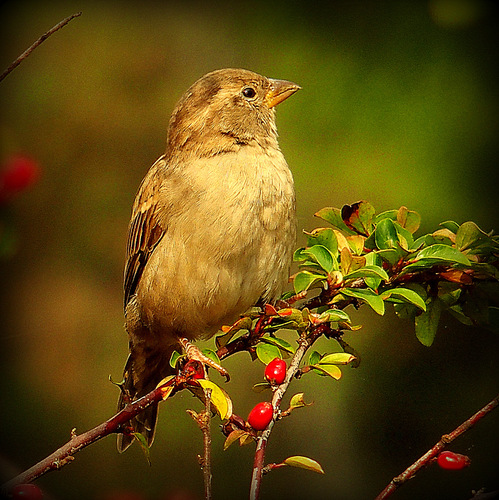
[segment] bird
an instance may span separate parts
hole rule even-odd
[[[212,337],[222,326],[230,324],[260,301],[271,304],[279,298],[287,282],[296,238],[296,214],[293,176],[279,147],[274,108],[302,87],[293,82],[265,77],[245,69],[227,68],[209,72],[196,81],[183,95],[174,108],[167,129],[166,151],[152,166],[140,184],[133,206],[128,231],[124,277],[124,301],[125,327],[129,341],[129,354],[124,370],[118,410],[154,389],[161,380],[173,372],[169,362],[173,351],[181,349],[182,340],[191,342]],[[129,422],[132,429],[144,436],[149,446],[153,442],[157,418],[157,405],[152,405]],[[118,450],[123,453],[135,439],[130,432],[118,434]]]

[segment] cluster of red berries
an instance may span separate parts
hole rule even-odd
[[[254,430],[259,431],[264,430],[272,420],[274,411],[272,404],[269,402],[260,402],[250,412],[247,420],[249,424]],[[279,385],[283,383],[285,379],[287,366],[284,360],[276,358],[266,366],[264,374],[267,381],[272,385]]]

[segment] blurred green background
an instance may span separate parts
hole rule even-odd
[[[113,415],[118,392],[107,376],[119,380],[128,349],[122,317],[122,275],[127,222],[137,186],[152,162],[163,153],[169,114],[183,91],[205,72],[222,67],[243,67],[273,77],[296,81],[304,89],[278,108],[280,144],[295,175],[300,229],[311,229],[321,223],[312,216],[321,207],[369,200],[380,211],[405,205],[421,214],[425,233],[444,220],[474,220],[486,231],[499,227],[497,216],[498,101],[497,90],[498,11],[494,1],[460,0],[353,2],[264,2],[98,1],[30,2],[21,0],[1,2],[2,71],[41,34],[66,17],[81,10],[83,14],[50,38],[0,84],[2,163],[15,152],[33,156],[43,169],[41,181],[14,200],[2,218],[15,226],[17,235],[9,258],[1,261],[0,448],[4,468],[25,469],[66,442],[74,426],[81,433]],[[327,473],[323,476],[297,469],[277,470],[264,479],[262,499],[373,499],[385,485],[440,438],[497,395],[499,340],[493,333],[463,326],[444,316],[434,347],[427,349],[417,343],[410,323],[362,310],[353,316],[365,328],[346,337],[363,357],[359,369],[345,369],[341,382],[312,377],[295,382],[291,392],[304,392],[314,406],[297,412],[277,426],[269,444],[268,461],[279,461],[291,455],[307,455],[319,461]],[[200,409],[198,401],[184,394],[162,405],[159,428],[149,467],[137,446],[119,456],[112,436],[79,453],[72,464],[37,481],[55,499],[109,500],[119,492],[136,492],[138,499],[156,500],[202,498],[202,479],[196,456],[201,450],[201,435],[184,409]],[[498,415],[493,413],[451,447],[473,459],[471,468],[456,474],[430,467],[396,493],[396,499],[469,499],[474,488],[498,489]],[[214,428],[214,498],[247,498],[254,447],[222,449],[223,437]],[[251,386],[262,379],[263,366],[241,353],[225,363],[233,378],[226,388],[234,399],[235,412],[244,416],[263,396],[251,392]]]

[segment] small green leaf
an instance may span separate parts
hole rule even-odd
[[[259,360],[266,365],[271,361],[276,358],[282,358],[281,353],[278,347],[272,344],[266,343],[261,341],[256,347],[256,353]]]
[[[243,435],[248,434],[248,432],[244,430],[240,429],[236,429],[231,432],[227,437],[225,441],[223,446],[223,450],[225,451],[236,441],[240,439]]]
[[[278,337],[268,336],[261,338],[262,341],[272,344],[276,346],[282,351],[289,354],[294,354],[295,350],[295,349],[290,343],[285,340]],[[300,314],[300,323],[303,317],[302,314]]]
[[[319,317],[322,320],[330,322],[336,322],[351,323],[351,320],[348,314],[342,310],[338,309],[330,309],[321,313]]]
[[[318,228],[307,234],[307,246],[311,247],[315,245],[321,245],[327,248],[334,255],[338,255],[338,243],[337,238],[333,229],[331,228]]]
[[[345,288],[341,290],[341,294],[359,299],[368,304],[374,311],[380,315],[383,315],[385,310],[384,302],[382,298],[372,290],[368,289],[361,289]]]
[[[457,232],[460,226],[459,225],[459,224],[453,221],[445,221],[439,224],[439,225],[449,230],[454,233],[458,233]]]
[[[345,280],[361,278],[380,278],[388,282],[389,278],[385,270],[378,266],[371,265],[367,265],[363,267],[344,276]]]
[[[418,261],[424,260],[429,262],[440,263],[446,262],[460,264],[467,266],[470,266],[470,262],[466,256],[460,251],[447,245],[439,244],[435,244],[428,247],[424,248],[417,254],[416,259]]]
[[[203,354],[218,365],[220,365],[220,359],[215,351],[214,351],[211,349],[205,348],[200,351],[203,353]]]
[[[415,325],[416,335],[419,341],[424,345],[428,347],[431,346],[436,335],[437,330],[442,308],[440,300],[436,298],[427,301],[426,311],[415,317]]]
[[[322,357],[317,365],[331,364],[332,365],[345,365],[351,362],[355,359],[356,356],[343,352],[328,354]]]
[[[383,300],[388,300],[392,298],[398,299],[404,302],[412,304],[424,311],[426,310],[426,305],[424,300],[418,293],[413,290],[406,288],[396,288],[383,291],[380,296],[381,296]]]
[[[480,245],[484,241],[488,240],[489,236],[483,231],[473,222],[469,221],[462,224],[459,228],[456,234],[456,246],[459,250],[463,251]]]
[[[312,365],[313,365],[319,362],[321,357],[320,353],[316,351],[312,351],[309,357],[309,364]]]
[[[286,459],[283,463],[289,466],[301,468],[316,472],[324,475],[324,471],[319,463],[316,461],[307,457],[301,456],[293,456]]]
[[[211,389],[211,394],[210,401],[216,409],[220,416],[222,420],[228,419],[232,414],[232,402],[230,398],[225,391],[220,388],[219,386],[208,380],[202,379],[198,379],[197,381],[201,386],[205,390]]]
[[[261,382],[263,383],[258,383],[253,385],[252,390],[256,393],[260,393],[271,388],[272,387],[270,383],[268,382]]]
[[[326,221],[346,234],[357,234],[347,226],[344,222],[341,215],[341,211],[339,209],[330,207],[326,207],[316,212],[315,216],[320,218]]]
[[[301,408],[299,407],[309,406],[310,404],[305,403],[304,398],[304,393],[298,393],[294,395],[293,395],[291,399],[289,404],[290,408]]]
[[[380,256],[376,252],[372,251],[365,255],[366,262],[366,266],[371,266],[382,267],[383,262]],[[381,283],[382,279],[378,277],[365,277],[364,280],[367,286],[376,291]]]
[[[251,329],[252,321],[250,317],[244,316],[228,328],[226,327],[222,328],[223,334],[216,337],[215,342],[217,348],[223,347],[237,334],[242,330],[247,330]]]
[[[420,226],[421,221],[421,217],[417,212],[409,210],[405,207],[400,207],[397,213],[396,219],[398,223],[412,234],[415,233]]]
[[[302,255],[306,255],[310,259],[317,263],[321,268],[329,274],[333,271],[339,270],[338,259],[333,255],[329,249],[322,245],[315,245],[302,251]]]
[[[183,356],[182,355],[176,351],[173,351],[171,356],[170,359],[169,363],[172,368],[175,368],[179,359]]]
[[[398,249],[399,247],[398,237],[394,222],[390,219],[387,218],[380,221],[376,227],[375,234],[375,239],[377,247],[381,250],[392,249]]]
[[[387,218],[393,220],[391,221],[397,220],[397,218],[398,210],[388,210],[378,214],[375,218],[375,223],[377,224],[382,220]]]
[[[311,365],[311,367],[326,375],[327,375],[335,379],[335,380],[339,380],[341,378],[342,374],[341,370],[336,365],[330,364],[322,364],[318,363],[318,364]]]
[[[293,283],[295,293],[297,294],[308,289],[314,283],[319,280],[325,280],[326,278],[325,276],[313,273],[306,271],[300,271],[295,275]]]
[[[145,437],[145,436],[140,433],[134,431],[133,435],[137,440],[138,441],[147,461],[149,465],[151,465],[150,452],[150,448]]]

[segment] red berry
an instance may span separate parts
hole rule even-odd
[[[451,451],[443,451],[438,455],[437,462],[440,467],[447,470],[460,470],[470,465],[471,461],[466,455],[458,454]]]
[[[29,483],[30,484],[21,484],[17,485],[12,488],[11,497],[14,500],[43,500],[43,493],[37,485]]]
[[[273,417],[273,407],[271,403],[267,402],[261,402],[256,405],[251,411],[248,417],[248,422],[253,429],[259,431],[265,429],[271,421]]]
[[[278,358],[273,359],[266,367],[264,375],[267,380],[272,384],[279,385],[283,383],[286,375],[286,371],[287,367],[285,361]]]
[[[26,156],[19,155],[11,158],[4,164],[0,172],[0,199],[7,199],[18,192],[22,191],[35,182],[36,182],[40,174],[40,170],[38,164],[32,159]]]

